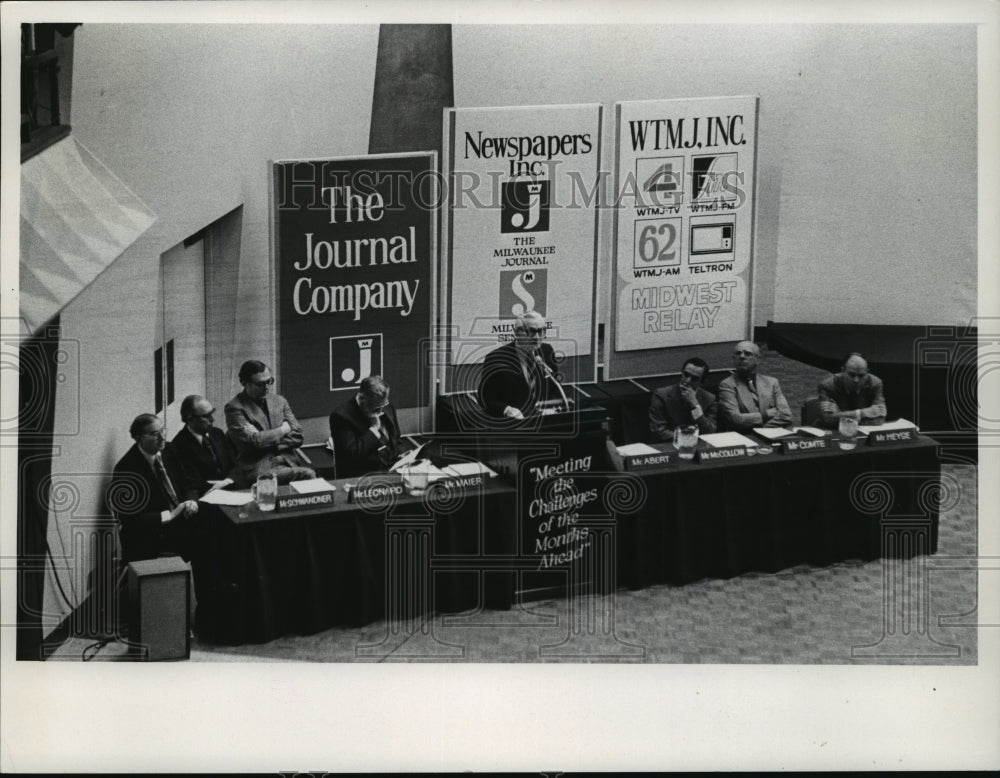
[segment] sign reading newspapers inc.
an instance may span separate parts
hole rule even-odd
[[[273,182],[274,255],[277,276],[279,349],[282,390],[299,416],[324,416],[355,393],[361,380],[371,374],[382,374],[392,389],[391,399],[397,407],[417,406],[419,388],[429,386],[430,376],[419,358],[419,342],[431,335],[435,212],[439,190],[433,152],[408,155],[380,155],[337,159],[272,162]]]
[[[550,324],[562,350],[573,356],[591,355],[595,293],[597,188],[602,109],[597,105],[459,109],[446,111],[447,179],[451,190],[446,234],[450,325],[452,329],[452,364],[479,363],[490,349],[512,339],[515,316],[530,310],[538,311]]]
[[[746,336],[749,310],[756,138],[757,97],[736,97],[617,103],[618,170],[616,224],[615,350],[626,351],[738,340]]]

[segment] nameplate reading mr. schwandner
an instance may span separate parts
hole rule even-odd
[[[333,492],[319,492],[321,493],[303,494],[295,494],[280,496],[277,497],[275,509],[279,510],[301,509],[310,508],[333,504]]]

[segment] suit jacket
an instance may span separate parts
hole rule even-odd
[[[353,397],[332,412],[329,419],[331,435],[334,441],[335,457],[338,478],[356,477],[372,472],[384,471],[407,448],[401,443],[399,426],[394,407],[390,404],[383,409],[382,424],[386,434],[385,441],[371,432],[369,419],[361,410]]]
[[[304,440],[302,430],[287,401],[282,395],[272,394],[266,398],[268,416],[260,407],[242,391],[224,406],[228,435],[237,451],[236,470],[244,482],[252,482],[259,474],[280,466],[303,467],[309,465],[298,451]],[[284,436],[280,429],[283,421],[289,422],[292,431],[287,442],[281,443]]]
[[[789,425],[792,419],[791,410],[776,378],[758,374],[755,378],[757,393],[753,393],[747,384],[737,373],[733,373],[719,384],[719,403],[721,418],[727,429],[746,432],[754,427],[777,427]],[[761,410],[776,409],[776,415],[764,423]]]
[[[115,466],[108,496],[108,503],[118,522],[123,561],[128,562],[144,559],[156,558],[161,551],[172,551],[189,560],[192,552],[190,538],[194,519],[180,516],[164,524],[161,518],[162,511],[171,509],[168,496],[156,475],[137,445],[133,445]],[[161,453],[163,464],[179,502],[197,499],[197,488],[184,469],[169,442]]]
[[[557,396],[558,392],[552,386],[552,382],[534,361],[527,370],[523,367],[513,341],[491,351],[484,360],[479,387],[479,401],[490,416],[503,417],[506,405],[518,408],[526,418],[533,413],[537,402],[550,399],[550,393]],[[557,372],[554,351],[550,345],[542,342],[538,353],[554,374]]]
[[[697,399],[703,412],[697,420],[693,420],[691,409],[681,396],[679,384],[653,390],[649,411],[650,429],[662,441],[672,440],[672,432],[675,427],[696,424],[701,435],[716,432],[717,401],[715,395],[699,387],[696,391]]]
[[[172,445],[189,478],[197,484],[199,496],[205,494],[210,487],[209,480],[219,480],[230,477],[235,465],[235,449],[231,441],[222,430],[212,426],[206,434],[215,453],[215,458],[209,453],[185,425],[173,439]]]
[[[883,383],[879,378],[869,373],[860,382],[857,392],[853,392],[849,380],[841,373],[830,376],[819,384],[818,391],[820,403],[821,425],[831,428],[837,428],[839,421],[835,414],[841,411],[860,410],[861,423],[876,425],[885,423],[887,410],[883,394]]]

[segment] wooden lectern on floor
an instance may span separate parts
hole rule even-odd
[[[129,635],[130,653],[145,661],[155,661],[187,659],[190,655],[190,633],[191,567],[180,557],[172,556],[132,562],[128,565],[127,582],[129,609]]]

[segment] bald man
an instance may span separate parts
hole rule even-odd
[[[756,427],[781,427],[791,424],[791,410],[776,378],[758,374],[760,351],[757,345],[750,341],[742,341],[736,345],[733,356],[735,372],[720,383],[718,396],[720,416],[723,422],[723,428],[742,432],[749,431]]]
[[[866,425],[878,425],[885,422],[887,413],[883,392],[883,384],[881,380],[869,372],[866,360],[859,353],[852,353],[845,358],[840,373],[832,375],[819,384],[818,389],[822,427],[837,428],[840,418],[851,417]]]

